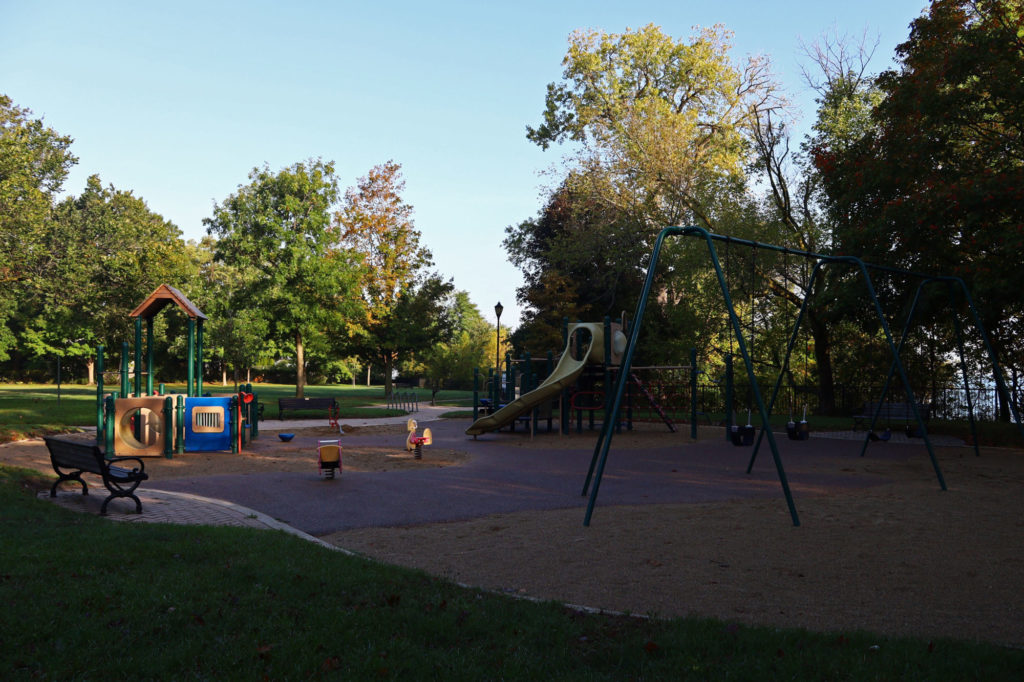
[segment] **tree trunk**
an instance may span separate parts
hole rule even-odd
[[[296,398],[304,398],[304,389],[306,382],[304,363],[304,349],[301,332],[296,331],[295,335],[296,353]]]
[[[95,385],[95,359],[91,357],[86,361],[87,367],[88,385]]]
[[[366,370],[366,386],[369,387],[371,386],[371,367],[373,366],[368,364]]]
[[[384,391],[386,396],[391,394],[393,390],[392,372],[393,366],[393,358],[390,354],[386,354],[383,356],[384,364]]]
[[[819,409],[822,414],[829,415],[835,414],[836,410],[835,390],[833,368],[831,361],[831,342],[828,326],[811,313],[808,317],[814,344],[814,354],[818,372],[819,400]]]

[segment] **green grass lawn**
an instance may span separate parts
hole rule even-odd
[[[877,680],[1016,680],[1024,666],[1024,651],[974,643],[893,638],[850,632],[823,634],[746,626],[698,618],[667,620],[581,614],[554,603],[535,603],[463,588],[425,574],[342,554],[282,533],[249,529],[119,523],[71,511],[35,498],[35,490],[49,484],[36,473],[0,466],[0,537],[4,538],[0,579],[0,666],[4,679],[408,679],[765,680],[780,679]]]

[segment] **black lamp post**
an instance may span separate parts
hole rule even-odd
[[[500,350],[500,317],[503,311],[503,307],[500,301],[494,307],[497,319],[496,340],[496,367],[499,375],[501,371]]]

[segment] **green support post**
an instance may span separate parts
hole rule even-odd
[[[174,423],[173,416],[173,399],[168,395],[164,400],[164,406],[163,410],[165,427],[164,432],[165,441],[164,446],[164,456],[167,458],[173,458],[174,430],[171,428]]]
[[[523,369],[520,373],[520,396],[524,395],[532,390],[533,386],[533,381],[532,358],[528,351],[524,353],[523,361],[524,360]],[[534,407],[530,414],[531,419],[530,424],[531,433],[535,433],[535,423],[538,410]]]
[[[204,321],[200,318],[197,323],[196,354],[196,381],[197,383],[195,396],[203,396],[203,351],[204,329]]]
[[[152,317],[147,318],[146,331],[146,395],[153,395],[154,387],[154,319]]]
[[[178,395],[176,399],[176,417],[175,440],[175,452],[178,454],[183,454],[185,450],[185,415],[184,396]]]
[[[611,320],[610,316],[605,316],[603,322],[603,349],[604,357],[603,364],[604,376],[603,380],[604,404],[604,418],[606,421],[611,418],[610,414],[611,410],[612,383],[611,374],[611,361],[612,343]],[[591,426],[593,426],[593,419],[591,415]]]
[[[545,380],[552,375],[554,368],[554,358],[552,350],[548,350],[546,359],[547,359]],[[547,425],[548,433],[550,433],[552,425],[552,411],[550,408],[550,400],[548,406],[549,407],[548,412]]]
[[[238,401],[238,410],[239,426],[238,430],[239,434],[239,441],[240,449],[243,449],[247,442],[247,431],[249,422],[248,417],[248,404],[244,402],[241,392],[237,397]]]
[[[479,387],[480,373],[479,368],[474,367],[473,374],[473,422],[477,421],[479,414]]]
[[[251,389],[251,383],[249,392],[254,396],[251,405],[250,403],[251,425],[251,440],[256,440],[259,435],[259,401],[258,394]]]
[[[196,325],[195,319],[190,317],[187,324],[187,388],[186,393],[188,397],[195,397],[194,388],[195,364],[195,347]]]
[[[725,411],[725,440],[731,441],[731,428],[733,424],[732,420],[733,416],[734,387],[733,383],[734,379],[733,372],[733,357],[731,353],[725,355],[725,403],[724,407]]]
[[[105,427],[104,412],[104,395],[103,397],[104,383],[103,377],[104,371],[104,347],[102,344],[97,346],[96,364],[95,362],[97,390],[97,399],[96,403],[97,413],[97,419],[96,423],[97,427],[96,442],[98,446],[104,442],[104,431]]]
[[[622,370],[621,360],[618,368],[619,376],[618,381],[626,382],[626,423],[627,431],[632,431],[633,427],[633,392],[630,388],[629,378]],[[629,338],[630,330],[625,313],[619,318],[623,333]],[[616,426],[617,432],[621,433],[621,421],[616,417]],[[617,390],[617,381],[613,388]]]
[[[122,348],[119,395],[126,397],[130,396],[129,382],[130,346],[128,342],[122,342]]]
[[[242,407],[244,426],[243,441],[247,442],[252,440],[251,435],[251,428],[253,413],[252,403],[250,399],[250,402],[243,402]],[[247,384],[243,384],[241,388],[241,393],[251,395],[251,385]]]
[[[141,397],[143,392],[142,375],[142,319],[137,317],[134,321],[135,331],[134,363],[135,367],[135,372],[134,393],[135,397]],[[140,419],[135,422],[140,425]],[[136,434],[137,439],[140,434]]]
[[[115,417],[116,413],[115,411],[116,401],[119,395],[117,391],[113,391],[105,400],[105,419],[104,434],[105,438],[104,449],[105,455],[108,459],[114,457],[114,445]]]
[[[135,318],[134,322],[135,332],[134,361],[134,396],[138,398],[142,396],[143,387],[142,380],[142,322],[141,318]],[[136,440],[142,442],[142,419],[138,415],[134,421],[133,433]]]
[[[230,436],[232,454],[238,454],[239,450],[238,433],[236,433],[238,417],[235,412],[238,410],[238,397],[233,395],[229,402],[228,428]]]
[[[488,367],[488,378],[487,391],[491,401],[491,410],[492,414],[496,410],[497,404],[496,378],[495,369],[492,367]]]
[[[512,362],[511,352],[507,352],[505,358],[505,367],[504,380],[502,390],[502,394],[503,402],[510,403],[515,399],[514,393],[515,389],[515,368]]]
[[[563,389],[560,395],[560,430],[563,435],[568,435],[571,429],[570,425],[571,419],[569,391],[568,387]],[[568,343],[568,337],[569,317],[563,317],[562,326],[562,346],[565,352],[569,352]]]
[[[691,348],[690,353],[691,377],[690,375],[691,387],[691,439],[697,440],[698,436],[697,420],[698,394],[698,390],[697,381],[698,377],[697,362],[697,348]]]

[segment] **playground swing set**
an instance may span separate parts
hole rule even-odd
[[[582,494],[589,497],[583,524],[589,527],[618,418],[623,406],[627,386],[624,378],[629,376],[664,242],[669,238],[689,237],[703,240],[719,284],[731,327],[730,348],[734,338],[743,361],[750,387],[751,413],[755,405],[761,428],[747,470],[751,471],[763,439],[767,438],[779,480],[794,526],[801,525],[769,421],[812,297],[804,296],[787,344],[784,358],[769,400],[766,405],[754,369],[754,364],[715,243],[725,242],[728,256],[729,244],[804,258],[806,262],[814,264],[805,291],[813,291],[813,285],[825,266],[852,269],[863,282],[891,356],[890,369],[861,449],[863,456],[874,432],[891,384],[898,378],[906,395],[910,412],[926,448],[941,489],[947,488],[901,358],[903,348],[919,308],[923,290],[944,285],[953,317],[970,422],[976,452],[978,439],[965,358],[964,328],[957,312],[957,300],[965,304],[991,363],[994,380],[1024,440],[1024,428],[1008,390],[1003,373],[965,283],[958,277],[926,275],[900,269],[866,263],[857,257],[825,255],[711,233],[702,227],[664,227],[656,240],[628,339],[622,350],[620,370],[585,479]],[[898,343],[894,339],[873,284],[871,272],[881,272],[915,278],[919,283]],[[731,417],[731,358],[726,357],[727,419]],[[792,413],[786,431],[795,440],[802,440],[800,425],[793,421]],[[749,416],[747,428],[754,429]],[[727,424],[727,438],[733,429]],[[806,408],[802,424],[806,424]]]
[[[736,446],[746,447],[753,446],[757,428],[751,424],[751,417],[754,407],[752,392],[748,394],[746,425],[731,422],[735,414],[734,399],[733,349],[734,339],[727,320],[725,334],[729,339],[729,348],[725,360],[725,384],[726,439]],[[755,340],[757,301],[755,292],[757,291],[757,244],[750,247],[750,274],[748,307],[750,312],[750,320],[747,326],[749,337],[747,341],[748,351],[752,364],[757,364],[755,357]],[[807,406],[806,401],[802,404],[802,416],[799,422],[794,419],[795,403],[795,387],[789,405],[789,418],[785,426],[787,438],[794,441],[807,441],[810,437],[810,426],[807,420]],[[728,282],[731,270],[730,244],[734,239],[725,235],[725,278]],[[809,345],[805,340],[803,371],[805,386],[807,382]],[[788,280],[789,273],[789,249],[782,251],[783,259],[783,272]],[[788,366],[780,369],[780,377],[786,372]],[[803,281],[807,282],[808,278],[805,268]],[[742,329],[742,315],[737,315]],[[788,281],[784,285],[788,291]]]
[[[243,386],[238,394],[227,396],[203,396],[202,370],[203,326],[207,317],[176,288],[161,284],[130,314],[135,326],[134,366],[134,395],[131,390],[129,344],[123,343],[119,375],[120,389],[104,394],[104,346],[97,347],[97,444],[102,445],[107,456],[163,456],[171,458],[175,453],[221,451],[239,452],[247,442],[258,437],[258,398],[250,385]],[[168,305],[174,305],[187,316],[188,340],[187,385],[186,394],[167,394],[163,383],[154,390],[154,317]],[[146,369],[143,374],[143,321],[146,328]]]

